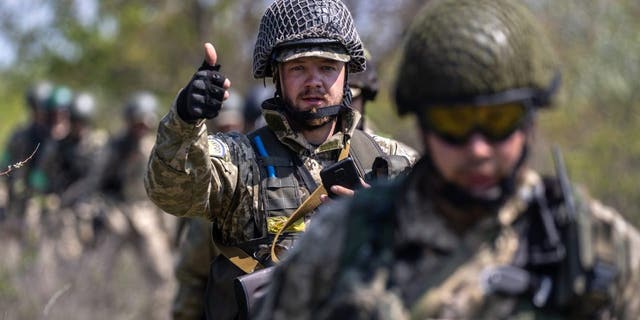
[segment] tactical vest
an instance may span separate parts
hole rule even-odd
[[[590,265],[571,266],[572,256],[578,253],[570,248],[578,246],[580,250],[590,250],[589,244],[585,245],[577,239],[568,237],[571,222],[564,221],[564,197],[558,187],[558,181],[552,178],[544,178],[545,194],[531,202],[522,217],[514,225],[521,241],[511,264],[495,267],[485,284],[493,293],[523,298],[528,301],[529,308],[548,314],[593,314],[605,308],[608,302],[607,293],[614,281],[617,271],[615,266],[596,260]],[[376,269],[390,267],[401,252],[394,252],[394,232],[396,224],[395,217],[398,207],[394,202],[404,194],[406,183],[396,182],[392,184],[380,186],[376,192],[363,192],[357,195],[347,220],[347,234],[345,241],[340,270],[357,269],[366,277],[372,276]],[[460,264],[464,263],[465,257],[455,255],[440,257],[449,272],[455,271]],[[418,299],[417,292],[400,293],[410,306]],[[582,279],[583,285],[581,292],[576,292],[574,279]],[[434,277],[447,277],[443,275],[428,275],[432,281]],[[425,294],[430,288],[425,288],[419,295]],[[388,286],[393,286],[393,280],[389,281]]]
[[[268,255],[261,255],[269,249],[274,235],[269,233],[266,226],[269,217],[287,217],[299,207],[305,199],[300,190],[301,181],[309,195],[316,189],[317,185],[297,154],[279,141],[271,129],[263,127],[249,133],[246,137],[252,145],[257,161],[243,161],[238,164],[241,171],[254,170],[254,183],[259,184],[259,207],[255,216],[255,224],[262,227],[262,233],[253,240],[236,245],[243,251],[260,262],[264,267],[271,264]],[[232,263],[227,257],[220,255],[211,262],[207,288],[205,308],[207,319],[227,319],[239,317],[239,311],[234,290],[234,279],[245,274],[242,270]],[[372,137],[360,130],[355,130],[350,142],[350,155],[354,160],[361,176],[367,181],[371,180],[373,175],[372,168],[374,161],[387,156]],[[288,234],[284,237],[285,242],[297,236],[296,234]],[[217,238],[213,233],[213,240]]]

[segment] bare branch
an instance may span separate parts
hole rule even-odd
[[[15,169],[18,169],[22,167],[28,163],[32,158],[34,156],[38,149],[40,144],[38,143],[35,148],[34,150],[29,157],[21,161],[14,164],[10,164],[7,168],[6,170],[0,172],[0,176],[2,176],[6,175],[10,173]]]

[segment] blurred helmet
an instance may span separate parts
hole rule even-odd
[[[371,55],[369,51],[365,49],[365,55],[367,63],[367,68],[362,72],[354,74],[349,76],[349,85],[351,89],[352,95],[354,97],[361,95],[365,101],[370,101],[375,99],[379,90],[378,77],[377,71],[373,62]]]
[[[158,102],[156,97],[152,93],[145,91],[133,93],[125,104],[123,116],[128,123],[143,123],[150,127],[153,126],[157,119],[157,114]]]
[[[44,109],[47,99],[49,98],[54,87],[52,83],[48,81],[41,81],[34,84],[28,88],[26,94],[26,98],[28,105],[31,109]]]
[[[248,123],[252,123],[258,120],[262,115],[262,103],[266,100],[273,97],[275,90],[273,87],[261,85],[256,85],[250,89],[246,95],[245,99],[244,114],[245,121]]]
[[[75,122],[88,122],[92,121],[95,115],[96,111],[96,104],[94,96],[89,93],[84,92],[76,95],[70,107],[69,111],[70,119]]]
[[[69,87],[63,86],[56,86],[51,92],[45,104],[45,110],[47,111],[68,110],[73,102],[73,93]]]
[[[272,62],[283,62],[305,56],[320,56],[347,63],[349,72],[362,72],[365,68],[365,61],[362,43],[356,30],[350,13],[346,6],[339,0],[275,0],[266,10],[262,18],[253,54],[253,74],[255,78],[273,77]]]
[[[515,1],[505,0],[435,0],[428,3],[411,25],[405,47],[404,55],[400,64],[396,85],[396,101],[399,113],[418,112],[423,108],[435,105],[476,104],[498,104],[527,100],[532,105],[538,107],[549,105],[560,81],[560,76],[556,60],[549,41],[527,8]]]
[[[217,117],[213,118],[212,121],[214,125],[219,127],[227,125],[244,125],[244,101],[243,97],[234,90],[230,89],[229,92],[229,96],[225,101],[224,99],[223,105]]]

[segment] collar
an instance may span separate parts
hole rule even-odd
[[[353,134],[361,117],[360,113],[354,109],[350,108],[339,114],[338,119],[339,123],[337,127],[337,131],[322,144],[318,146],[314,146],[307,141],[301,133],[294,130],[284,112],[284,107],[277,98],[265,100],[262,105],[264,117],[268,127],[273,131],[278,139],[297,153],[317,154],[342,149],[346,142]]]

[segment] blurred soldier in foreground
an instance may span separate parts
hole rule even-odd
[[[271,247],[283,253],[290,247],[326,192],[321,185],[320,174],[321,169],[351,155],[359,165],[360,177],[372,177],[371,167],[377,156],[392,155],[405,156],[409,153],[399,148],[395,141],[368,135],[355,129],[361,115],[351,108],[351,95],[347,84],[348,74],[364,71],[365,67],[362,45],[348,9],[340,0],[277,0],[270,5],[262,19],[254,51],[253,74],[256,79],[273,78],[276,88],[276,95],[262,104],[267,125],[247,135],[233,134],[217,134],[209,137],[203,120],[218,115],[230,83],[219,71],[216,52],[211,44],[205,44],[205,61],[178,96],[174,105],[160,123],[156,145],[150,159],[146,182],[147,191],[151,199],[166,212],[180,216],[202,216],[211,220],[216,243],[223,252],[211,265],[209,296],[207,300],[207,316],[222,319],[236,318],[239,311],[233,289],[234,278],[273,264],[274,258]],[[287,219],[299,208],[301,219],[274,244],[275,235],[282,231]],[[330,191],[343,195],[353,194],[353,190],[336,185]]]
[[[277,266],[269,293],[262,302],[260,319],[536,319],[540,318],[605,319],[633,319],[640,313],[640,234],[616,212],[587,196],[585,191],[570,185],[560,157],[556,152],[557,177],[541,176],[527,166],[527,152],[533,138],[536,113],[549,105],[559,85],[559,68],[548,41],[526,7],[513,0],[435,0],[429,2],[411,26],[397,80],[396,101],[400,113],[413,113],[418,117],[426,152],[408,177],[357,193],[352,201],[337,201],[323,210],[285,261]]]

